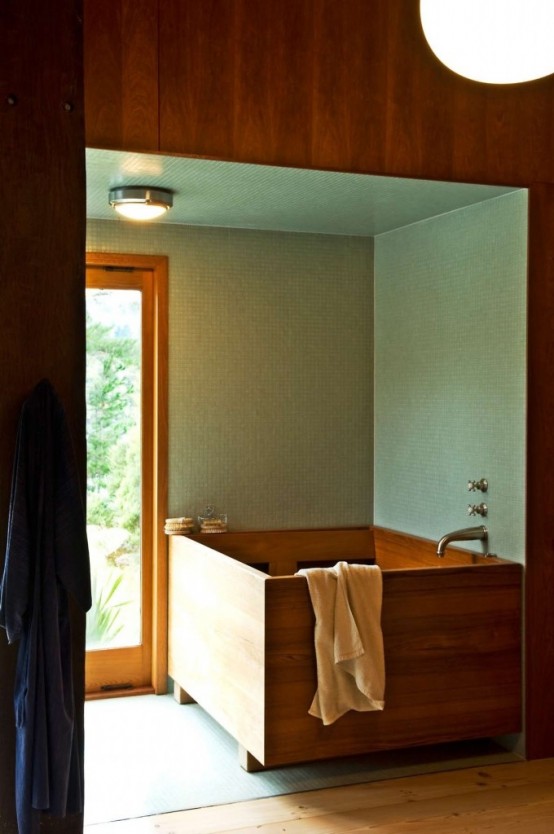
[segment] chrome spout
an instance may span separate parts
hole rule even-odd
[[[457,541],[482,540],[487,542],[488,536],[488,529],[483,525],[469,528],[464,528],[444,535],[439,541],[437,547],[436,555],[443,558],[446,547],[452,542]]]

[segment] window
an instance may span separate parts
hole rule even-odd
[[[166,513],[167,471],[167,259],[127,255],[88,254],[87,258],[87,517],[93,588],[93,607],[87,616],[86,690],[89,695],[132,689],[160,692],[166,690],[166,635],[165,614],[167,586],[163,524]]]

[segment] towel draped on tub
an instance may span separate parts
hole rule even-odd
[[[333,568],[311,568],[298,571],[298,574],[306,577],[316,620],[314,634],[317,669],[317,689],[308,713],[322,720],[324,725],[331,724],[349,710],[364,711],[382,710],[384,706],[385,672],[383,641],[380,622],[382,601],[382,576],[379,566],[352,565],[340,560]]]

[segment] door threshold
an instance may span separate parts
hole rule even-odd
[[[85,701],[105,699],[118,697],[122,697],[151,694],[155,694],[155,690],[152,686],[134,687],[133,686],[129,687],[121,686],[123,687],[112,688],[105,690],[98,690],[85,693]]]

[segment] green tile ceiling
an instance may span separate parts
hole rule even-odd
[[[147,185],[174,190],[174,208],[158,222],[217,227],[261,229],[327,234],[366,236],[370,237],[514,191],[519,188],[427,181],[215,161],[88,149],[86,155],[87,177],[87,217],[121,221],[108,203],[109,188],[127,185]]]

